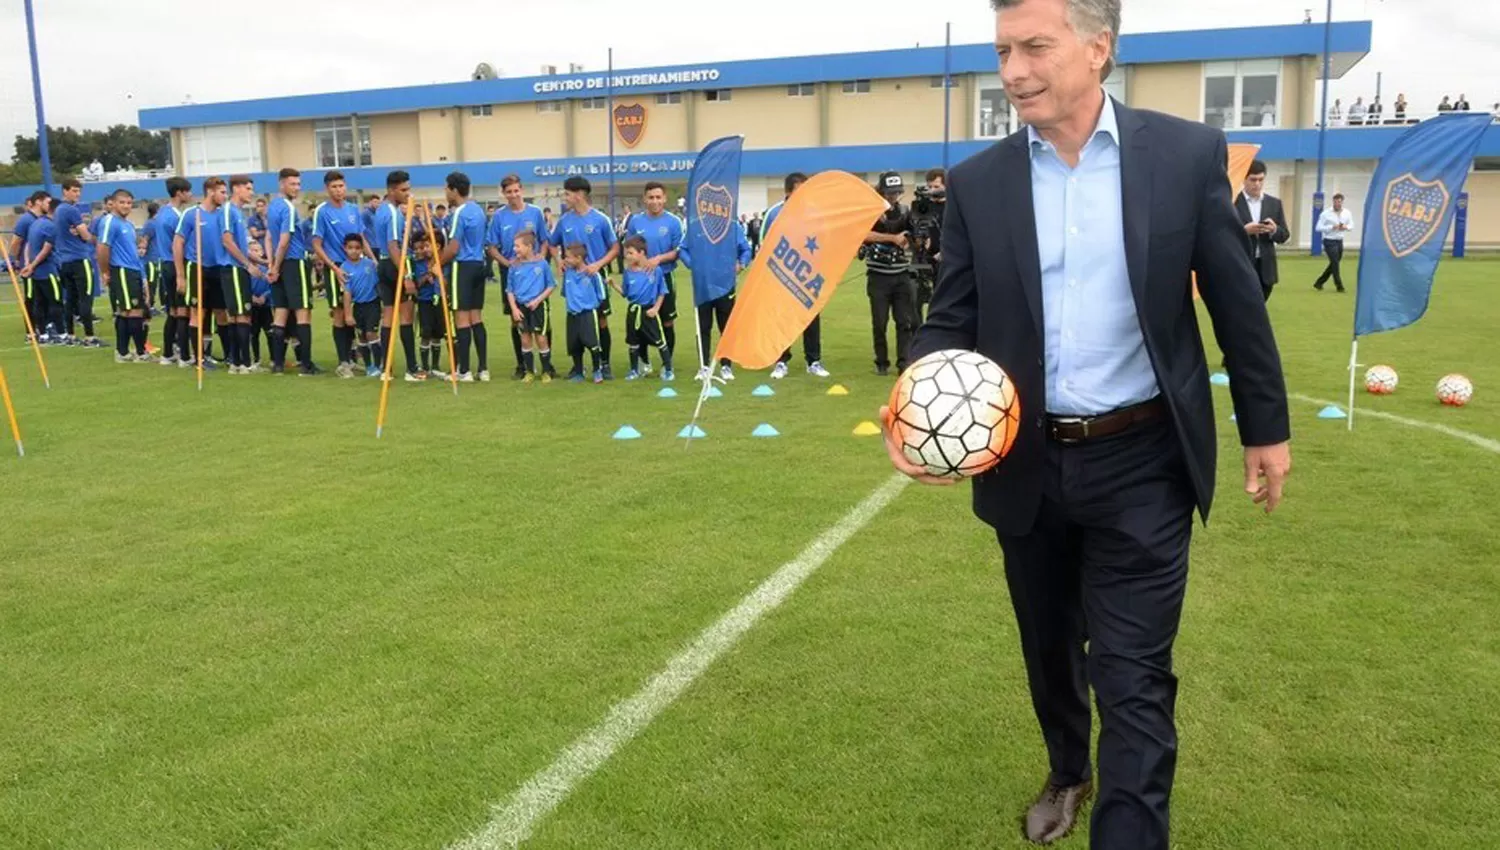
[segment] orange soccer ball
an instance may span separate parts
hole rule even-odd
[[[953,349],[935,352],[913,363],[897,380],[888,403],[894,417],[893,432],[906,458],[936,477],[965,478],[980,474],[996,466],[1011,450],[1020,427],[1020,402],[1013,382],[1000,366],[978,352]]]

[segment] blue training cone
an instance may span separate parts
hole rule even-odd
[[[687,425],[678,433],[678,438],[683,439],[706,438],[708,435],[699,426],[693,425]]]
[[[672,387],[665,387],[660,390],[657,395],[660,398],[675,398],[679,395]]]
[[[709,398],[720,398],[724,395],[722,392],[717,386],[711,386],[707,396]]]
[[[775,391],[768,385],[760,385],[753,390],[751,394],[755,397],[771,397],[775,395]]]
[[[1210,379],[1211,385],[1222,386],[1228,386],[1230,382],[1228,375],[1222,372],[1218,372],[1213,374]]]
[[[777,437],[781,435],[774,427],[768,424],[760,424],[752,433],[751,437],[764,438]]]
[[[639,439],[643,436],[638,430],[628,424],[618,429],[612,437],[616,440],[630,440]]]
[[[1332,419],[1342,420],[1347,418],[1345,413],[1341,409],[1336,406],[1331,405],[1326,407],[1318,413],[1318,418],[1334,420]]]

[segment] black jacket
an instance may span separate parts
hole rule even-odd
[[[1113,101],[1120,133],[1124,239],[1129,279],[1148,352],[1174,426],[1205,523],[1212,503],[1216,464],[1216,423],[1207,364],[1189,279],[1193,271],[1226,359],[1241,443],[1248,446],[1270,445],[1289,440],[1288,401],[1279,355],[1257,277],[1246,257],[1246,235],[1234,211],[1227,178],[1227,143],[1222,131],[1162,114],[1131,109]],[[1023,130],[957,165],[949,174],[942,271],[927,318],[913,341],[912,360],[943,349],[977,350],[998,363],[1014,381],[1021,406],[1021,427],[1011,454],[994,469],[974,479],[973,498],[976,515],[1005,535],[1025,534],[1033,526],[1040,501],[1045,443],[1045,383],[1042,323],[1042,283],[1032,195],[1028,141]]]
[[[1286,222],[1283,205],[1280,199],[1263,193],[1260,220],[1271,219],[1277,226],[1276,234],[1262,234],[1252,237],[1247,234],[1247,255],[1258,272],[1261,283],[1267,287],[1274,285],[1279,281],[1276,246],[1287,242],[1291,235]],[[1242,226],[1251,223],[1250,210],[1246,196],[1242,192],[1237,195],[1235,204]],[[1254,257],[1254,248],[1257,241],[1260,245],[1260,257],[1258,263]]]

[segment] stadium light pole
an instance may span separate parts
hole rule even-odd
[[[1321,98],[1321,113],[1319,123],[1317,173],[1317,182],[1313,205],[1312,219],[1314,223],[1310,243],[1311,255],[1316,256],[1322,252],[1321,235],[1315,226],[1323,211],[1324,197],[1325,157],[1327,126],[1329,114],[1328,106],[1329,80],[1331,73],[1331,29],[1333,0],[1327,0],[1323,41],[1323,56]]]
[[[43,186],[50,195],[53,191],[52,172],[39,71],[39,67],[32,0],[24,0],[24,8],[27,30],[38,139],[38,146]]]
[[[943,135],[943,166],[945,173],[949,167],[950,159],[951,121],[951,22],[947,22],[946,26],[944,56],[944,72],[943,77],[944,99]]]

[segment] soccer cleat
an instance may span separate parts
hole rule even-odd
[[[592,379],[594,384],[602,384],[605,380],[605,378],[602,370],[595,370]]]
[[[483,370],[479,372],[477,377],[480,382],[486,383],[491,382],[491,376],[489,370]]]
[[[820,378],[826,378],[831,377],[831,373],[822,365],[820,361],[815,361],[808,365],[807,370],[808,374]]]
[[[603,380],[608,381],[613,381],[612,367],[608,364],[604,364],[599,372],[602,374]]]
[[[639,380],[642,376],[638,369],[631,369],[625,377],[625,381],[634,381]]]
[[[83,347],[94,348],[104,348],[104,343],[96,337],[90,337],[80,343]]]
[[[528,373],[523,376],[521,382],[526,384],[530,384],[535,382],[535,378],[532,374]]]
[[[553,374],[549,372],[550,373],[545,373],[540,377],[540,382],[544,384],[550,384],[553,380]]]
[[[259,363],[255,363],[248,367],[242,367],[243,372],[246,374],[259,374],[266,371]]]
[[[379,378],[382,374],[381,368],[372,364],[366,368],[366,378]]]
[[[711,368],[704,366],[699,369],[696,376],[695,381],[700,382],[710,378],[712,374]]]
[[[583,374],[579,372],[569,372],[568,381],[572,383],[583,383],[585,379]]]
[[[141,364],[149,364],[156,362],[154,356],[148,352],[144,354],[139,354],[135,356],[135,362]]]
[[[179,364],[179,359],[175,356],[170,356],[161,359],[158,364],[165,367],[175,366]]]
[[[669,368],[664,368],[661,375],[661,380],[665,382],[673,382],[675,379],[675,374],[673,370]]]
[[[644,362],[640,369],[640,373],[643,377],[648,376],[653,373],[653,368],[649,362]]]
[[[731,381],[735,380],[735,375],[731,365],[725,364],[720,367],[720,375],[723,381]]]
[[[117,364],[132,363],[136,360],[135,356],[131,354],[126,354],[122,355],[116,352],[114,359]]]
[[[186,358],[178,361],[177,364],[179,368],[186,369],[194,367],[196,364],[194,360],[190,358]]]
[[[518,366],[513,373],[513,380],[519,381],[524,379],[528,374],[523,366]]]
[[[272,375],[283,375],[285,372],[285,366],[281,363],[274,363],[271,367],[270,371]]]
[[[472,373],[465,372],[459,375],[458,380],[461,383],[473,383],[475,379]]]
[[[440,381],[445,381],[449,380],[449,374],[437,369],[433,369],[428,372],[430,378]]]
[[[342,379],[350,379],[354,377],[353,367],[347,363],[340,363],[338,367],[335,370],[335,374]]]
[[[788,368],[786,363],[782,362],[778,362],[775,367],[774,367],[770,376],[773,379],[779,380],[786,377],[788,373]]]

